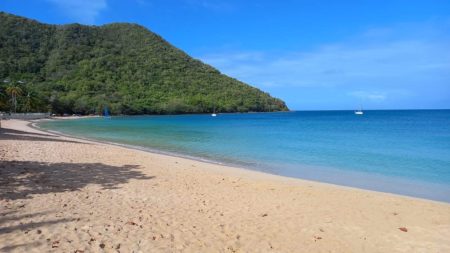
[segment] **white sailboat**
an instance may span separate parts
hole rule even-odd
[[[362,107],[358,110],[354,111],[354,114],[357,115],[363,115],[364,113],[362,109]]]
[[[215,104],[213,108],[213,113],[211,115],[212,117],[216,117],[217,115],[215,112]]]

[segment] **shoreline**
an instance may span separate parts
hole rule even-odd
[[[232,164],[223,163],[218,161],[205,159],[198,157],[180,154],[180,153],[171,152],[150,148],[143,147],[135,145],[125,144],[114,142],[100,140],[88,138],[86,137],[76,136],[64,133],[58,131],[43,129],[36,125],[42,120],[34,120],[29,122],[29,127],[39,131],[59,135],[64,137],[77,139],[101,144],[110,145],[135,150],[161,155],[168,156],[175,158],[180,158],[185,159],[217,165],[237,168],[247,170],[251,170],[246,168],[241,168]],[[275,175],[275,174],[266,173],[266,174]]]
[[[351,189],[360,190],[391,195],[421,200],[450,204],[450,197],[443,194],[440,198],[430,195],[434,192],[439,192],[448,190],[444,184],[425,182],[413,180],[408,180],[401,178],[395,178],[379,174],[368,174],[352,171],[340,171],[334,169],[335,174],[340,173],[353,178],[353,181],[364,181],[366,185],[362,183],[356,184],[357,183],[350,184],[348,180],[330,180],[331,176],[324,176],[328,170],[319,170],[317,173],[325,174],[320,177],[299,177],[283,175],[268,172],[258,168],[241,164],[230,162],[229,163],[190,155],[134,145],[95,139],[86,137],[76,136],[52,130],[43,129],[36,124],[43,121],[60,120],[58,119],[40,119],[29,121],[29,127],[40,131],[81,140],[109,145],[165,156],[184,159],[232,168],[238,170],[243,170],[249,172],[261,173],[269,177],[272,176],[290,180],[298,180],[328,185],[335,187],[342,187]],[[419,193],[415,192],[414,193],[403,191],[404,188],[412,189],[419,187],[426,187],[427,191]],[[381,182],[367,185],[374,178],[381,179]],[[78,119],[81,117],[75,116],[71,116],[65,119]],[[316,169],[320,169],[320,167],[313,167]]]
[[[441,252],[450,251],[450,204],[441,202],[274,175],[240,168],[213,164],[81,139],[61,136],[32,128],[23,121],[8,121],[0,131],[0,217],[2,224],[0,231],[0,252],[48,251],[131,252],[298,252],[300,248],[306,252],[408,252],[414,251]]]

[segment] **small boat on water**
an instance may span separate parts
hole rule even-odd
[[[213,113],[211,115],[212,117],[216,117],[217,115],[215,111],[215,104],[213,107]]]
[[[357,115],[362,115],[365,113],[361,110],[363,109],[361,109],[354,111],[354,114]]]

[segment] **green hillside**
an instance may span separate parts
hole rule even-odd
[[[76,24],[62,25],[47,25],[28,19],[1,12],[0,19],[0,111],[14,110],[9,87],[18,86],[22,91],[17,97],[17,111],[49,111],[56,113],[92,114],[101,112],[104,106],[108,106],[113,114],[160,114],[183,113],[201,113],[210,112],[215,108],[217,112],[283,111],[288,109],[283,101],[272,97],[268,94],[237,80],[224,75],[212,67],[192,58],[182,51],[174,47],[158,35],[139,25],[124,23],[117,23],[100,26],[88,26]]]

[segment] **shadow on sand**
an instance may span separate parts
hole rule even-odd
[[[113,189],[118,188],[118,185],[126,183],[131,179],[150,179],[155,177],[148,176],[137,170],[138,165],[113,166],[100,163],[49,163],[30,161],[0,161],[0,199],[7,199],[12,200],[29,198],[34,194],[44,194],[79,190],[89,184],[94,184],[99,185],[105,189]]]
[[[49,215],[49,212],[25,213],[21,210],[25,205],[19,200],[31,198],[35,194],[45,194],[72,191],[76,191],[90,184],[95,184],[100,186],[104,189],[115,189],[132,179],[144,180],[155,178],[152,176],[148,176],[137,170],[138,166],[136,165],[113,166],[99,163],[48,163],[29,161],[0,161],[0,202],[9,203],[8,210],[0,211],[0,235],[18,231],[25,233],[32,231],[35,233],[40,228],[69,222],[73,222],[76,218],[59,218],[47,220],[42,220],[41,216]],[[16,244],[13,242],[2,242],[6,244],[0,246],[0,252],[8,252],[17,250],[24,247],[37,247],[44,242],[37,241],[32,243]]]
[[[78,190],[89,184],[96,184],[101,186],[105,189],[112,189],[117,188],[119,184],[127,183],[131,179],[150,179],[154,177],[148,176],[137,170],[138,165],[131,165],[115,166],[98,163],[50,163],[31,161],[0,161],[0,200],[5,199],[13,200],[30,198],[30,195],[37,194],[43,194]],[[87,143],[62,139],[56,135],[40,133],[34,133],[5,128],[0,128],[0,140],[15,140],[38,141],[61,142],[89,144]]]
[[[0,203],[8,203],[8,208],[2,211],[3,205],[0,208],[0,235],[19,231],[26,233],[33,230],[34,234],[39,228],[52,225],[61,224],[74,221],[74,218],[56,218],[49,220],[42,220],[41,216],[49,215],[46,213],[39,212],[35,213],[25,213],[22,208],[25,206],[21,200],[25,199],[29,199],[38,194],[46,194],[57,193],[80,190],[88,185],[97,185],[105,189],[116,189],[133,179],[144,180],[155,178],[145,174],[138,170],[139,166],[135,165],[114,166],[101,163],[53,163],[33,161],[6,161],[0,160]],[[0,140],[17,140],[79,143],[91,145],[87,143],[61,139],[55,135],[39,133],[31,133],[17,130],[0,128]],[[10,245],[5,244],[0,246],[0,252],[8,252],[17,250],[24,247],[36,247],[44,243],[36,240],[36,242],[14,244],[14,242],[7,242],[12,244]]]
[[[50,212],[40,212],[32,214],[21,214],[19,215],[17,211],[8,211],[4,212],[0,212],[0,235],[14,232],[19,231],[26,234],[31,233],[31,231],[35,232],[40,231],[40,228],[47,226],[70,222],[76,220],[73,218],[62,218],[43,221],[33,221],[33,219],[42,219],[41,216],[50,214]],[[4,245],[0,245],[0,252],[11,252],[23,247],[36,247],[41,245],[44,243],[41,241],[36,241],[28,243],[23,243],[15,244],[11,241],[3,241]],[[9,222],[15,225],[5,226]],[[22,249],[20,252],[24,252]]]
[[[21,131],[12,129],[4,128],[0,128],[0,140],[16,140],[37,141],[47,141],[60,142],[77,143],[81,143],[81,142],[74,141],[61,139],[58,136],[49,134],[35,133]],[[89,144],[87,143],[83,143],[84,144]]]

